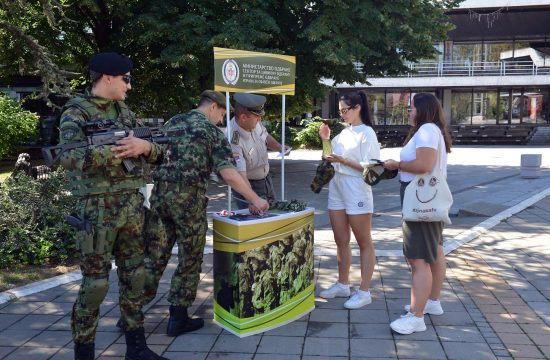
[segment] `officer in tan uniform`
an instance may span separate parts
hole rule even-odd
[[[245,180],[249,182],[252,188],[258,195],[267,199],[268,201],[275,200],[275,196],[272,179],[269,173],[268,149],[279,152],[283,149],[281,144],[268,133],[264,125],[262,124],[261,119],[265,114],[264,107],[266,100],[264,96],[246,93],[237,93],[234,95],[235,105],[235,117],[231,119],[230,128],[231,133],[229,137],[237,170]],[[249,204],[245,201],[243,196],[235,191],[233,193],[237,207],[240,209],[248,208]],[[286,145],[284,151],[291,149]]]

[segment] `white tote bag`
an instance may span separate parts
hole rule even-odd
[[[453,202],[453,198],[442,169],[441,155],[440,154],[442,150],[441,137],[440,138],[437,151],[437,158],[431,173],[416,175],[406,188],[404,193],[402,213],[404,221],[421,222],[435,222],[442,221],[446,224],[452,224],[448,213]]]

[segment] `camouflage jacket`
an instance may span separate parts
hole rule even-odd
[[[162,156],[162,148],[157,144],[153,143],[150,155],[147,159],[143,157],[132,159],[137,170],[130,174],[125,171],[122,165],[122,160],[115,158],[110,149],[113,145],[103,145],[99,146],[91,145],[86,148],[78,148],[65,152],[61,159],[61,165],[68,170],[71,183],[72,190],[75,195],[82,195],[97,194],[121,191],[134,190],[144,185],[145,181],[144,167],[146,162],[154,163]],[[102,119],[111,120],[115,124],[107,129],[127,129],[142,126],[134,113],[130,112],[125,104],[121,101],[114,101],[98,97],[91,96],[73,98],[66,104],[60,120],[60,144],[83,141],[86,137],[83,127],[86,122]]]
[[[194,186],[206,189],[211,171],[217,172],[226,168],[235,168],[231,148],[228,141],[221,130],[214,125],[200,110],[193,110],[185,114],[180,114],[173,117],[164,125],[162,130],[170,139],[164,153],[162,164],[157,167],[153,174],[154,181],[177,182],[189,186]]]

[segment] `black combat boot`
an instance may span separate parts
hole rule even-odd
[[[124,332],[124,324],[121,318],[119,318],[116,324],[116,326],[119,330],[120,332]]]
[[[125,357],[125,360],[169,360],[159,355],[158,355],[148,348],[145,339],[144,328],[138,328],[140,329],[130,330],[126,331],[125,334],[127,349]]]
[[[188,332],[194,331],[203,327],[204,323],[203,319],[199,318],[190,318],[187,312],[187,308],[182,306],[170,306],[170,316],[167,328],[167,335],[173,337],[177,336],[183,333]]]
[[[94,360],[95,358],[95,344],[93,343],[86,343],[88,344],[80,343],[75,343],[74,348],[74,359],[77,360]]]

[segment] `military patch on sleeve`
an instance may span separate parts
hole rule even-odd
[[[238,145],[239,143],[240,137],[240,133],[239,135],[238,131],[234,131],[231,139],[231,143],[235,145]]]

